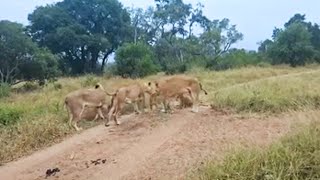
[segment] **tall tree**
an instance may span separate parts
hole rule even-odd
[[[185,30],[185,26],[188,22],[188,18],[191,12],[192,7],[191,4],[186,4],[181,0],[155,0],[156,4],[155,16],[153,16],[157,19],[160,19],[161,23],[162,38],[163,37],[164,37],[168,38],[169,42],[170,42],[175,35],[178,34],[185,36],[187,35],[187,31]],[[170,30],[166,33],[165,28],[167,26],[168,26]]]
[[[58,63],[57,58],[48,51],[44,49],[39,49],[35,43],[33,43],[30,37],[25,34],[24,27],[20,24],[7,21],[0,21],[0,65],[0,83],[4,83],[13,84],[17,80],[41,80],[46,79],[57,76],[59,72],[58,69]]]
[[[41,46],[47,46],[49,49],[63,57],[71,68],[72,73],[83,73],[87,71],[97,71],[97,63],[100,58],[102,61],[101,69],[102,71],[109,55],[114,52],[117,47],[126,41],[127,35],[130,31],[130,17],[128,13],[117,0],[65,0],[54,5],[48,5],[44,7],[38,7],[28,18],[31,24],[29,28],[30,33],[35,41],[39,42]]]
[[[208,63],[208,66],[212,66],[217,63],[216,62],[219,57],[224,54],[229,50],[232,45],[243,39],[243,34],[237,31],[236,26],[234,25],[230,25],[230,21],[227,19],[220,20],[222,21],[216,20],[212,21],[210,26],[208,26],[208,30],[201,34],[200,37],[200,41],[203,47],[203,53],[210,59]]]
[[[303,23],[294,23],[290,25],[284,30],[280,33],[272,44],[268,51],[269,56],[273,59],[273,64],[279,64],[284,63],[289,64],[292,66],[304,65],[307,60],[311,59],[314,52],[314,49],[311,43],[311,34]]]

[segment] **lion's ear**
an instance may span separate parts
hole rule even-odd
[[[95,89],[97,89],[101,86],[98,84],[97,84],[95,85]]]

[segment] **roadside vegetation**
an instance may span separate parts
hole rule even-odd
[[[257,179],[290,179],[294,180],[307,179],[320,179],[320,138],[319,111],[312,112],[310,113],[300,113],[300,118],[304,118],[305,121],[309,121],[311,123],[302,125],[298,128],[295,128],[296,131],[290,133],[279,141],[281,142],[275,142],[269,147],[265,149],[260,148],[236,150],[230,153],[224,158],[223,162],[209,162],[199,170],[190,176],[193,179],[205,180],[222,179],[252,180]]]

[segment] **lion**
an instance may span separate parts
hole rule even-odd
[[[117,126],[121,123],[118,120],[117,115],[118,117],[125,104],[133,104],[135,113],[140,114],[144,109],[146,105],[145,102],[145,93],[149,94],[153,94],[152,90],[149,86],[145,84],[141,84],[137,82],[137,83],[122,87],[118,89],[113,93],[110,108],[107,119],[105,125],[105,126],[109,126],[109,121],[113,118]],[[141,107],[142,106],[139,111],[139,103]]]
[[[69,118],[69,125],[74,127],[77,131],[82,130],[82,129],[77,126],[78,121],[80,121],[86,108],[96,108],[97,114],[100,118],[105,119],[104,113],[102,113],[102,107],[107,104],[106,103],[106,95],[111,95],[112,97],[112,94],[106,92],[101,84],[98,83],[94,88],[85,89],[81,89],[68,93],[65,98],[64,104],[68,112]],[[103,107],[107,109],[109,108],[107,107]],[[97,115],[95,119],[98,118]]]
[[[149,82],[149,86],[156,89],[155,90],[156,94],[151,97],[155,98],[157,96],[161,96],[164,109],[163,111],[166,112],[168,111],[170,107],[169,103],[168,103],[170,99],[175,98],[179,98],[181,103],[180,102],[180,107],[184,107],[183,102],[185,99],[191,102],[192,104],[192,112],[198,112],[199,98],[200,91],[205,91],[203,92],[207,95],[208,94],[206,90],[203,89],[202,84],[197,80],[199,79],[191,77],[184,75],[174,75],[176,76],[171,76],[162,78],[153,82]]]

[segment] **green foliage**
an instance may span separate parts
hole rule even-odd
[[[81,82],[81,86],[84,87],[93,87],[100,81],[92,74],[88,74],[90,75],[86,75],[85,79]]]
[[[217,70],[221,70],[234,68],[238,68],[250,65],[257,65],[262,62],[263,59],[255,51],[251,51],[247,52],[246,50],[242,49],[240,50],[236,49],[232,49],[231,51],[224,55],[219,59],[217,61],[213,68]]]
[[[19,109],[12,107],[6,107],[2,106],[1,108],[0,106],[0,127],[12,125],[18,122],[23,114],[23,111],[20,109]]]
[[[208,165],[199,172],[194,179],[200,179],[204,180],[215,179],[236,179],[240,180],[249,179],[291,179],[295,180],[306,179],[319,179],[320,177],[320,134],[320,128],[317,120],[317,123],[313,123],[306,129],[292,136],[288,136],[279,143],[275,143],[266,150],[245,150],[230,154],[222,164],[213,163]]]
[[[0,83],[0,99],[6,97],[8,97],[10,95],[10,91],[11,89],[9,84],[5,83]]]
[[[261,43],[259,49],[259,53],[268,59],[270,59],[271,64],[289,64],[292,66],[299,66],[307,64],[305,63],[319,62],[320,56],[320,29],[318,24],[313,24],[310,22],[306,22],[305,15],[295,14],[289,21],[284,24],[284,29],[279,28],[275,28],[272,36],[272,40],[267,39]]]
[[[243,34],[237,31],[236,27],[237,26],[228,24],[230,23],[229,19],[224,19],[220,21],[216,20],[212,21],[209,26],[207,31],[203,32],[200,36],[200,42],[202,46],[202,50],[204,55],[208,57],[209,61],[207,66],[212,67],[216,62],[219,57],[224,54],[227,53],[232,45],[243,39]]]
[[[147,45],[140,43],[136,44],[130,43],[132,44],[126,44],[119,48],[116,52],[115,63],[116,61],[117,74],[122,76],[123,77],[131,77],[133,78],[142,77],[156,73],[158,69],[157,65],[154,63],[153,58],[153,54],[149,47]]]
[[[15,23],[7,21],[0,21],[0,65],[1,63],[0,70],[0,82],[4,83],[8,83],[10,84],[15,81],[19,72],[19,65],[22,63],[27,61],[31,59],[33,54],[36,49],[36,46],[31,40],[24,32],[22,24]]]
[[[22,92],[29,92],[37,90],[40,88],[39,84],[35,82],[26,82],[20,89],[19,91]]]
[[[313,47],[311,43],[311,35],[303,24],[299,23],[294,23],[290,25],[285,30],[278,34],[278,35],[268,52],[269,56],[273,59],[272,63],[275,64],[283,64],[281,63],[289,64],[292,66],[304,65],[308,59],[311,59],[314,51]]]
[[[98,59],[101,58],[103,60],[101,69],[103,70],[107,57],[126,39],[130,29],[130,17],[127,11],[122,6],[118,0],[84,0],[65,0],[52,5],[48,5],[44,7],[38,7],[28,18],[30,22],[29,31],[37,42],[40,42],[40,45],[48,47],[53,52],[61,56],[64,60],[62,64],[65,73],[70,73],[77,74],[87,72],[98,72]]]
[[[37,80],[42,81],[46,79],[51,79],[56,77],[61,74],[58,65],[58,59],[51,53],[48,50],[44,49],[39,49],[35,54],[33,59],[23,63],[20,66],[21,72],[20,70],[20,75],[22,79],[29,80]]]
[[[17,80],[42,80],[51,78],[55,77],[59,75],[58,66],[58,62],[57,58],[48,51],[44,49],[39,49],[36,44],[32,42],[30,38],[25,34],[23,26],[20,24],[14,23],[7,21],[0,21],[0,33],[1,37],[0,42],[0,52],[1,50],[0,59],[0,82],[4,82],[10,84],[14,83]]]

